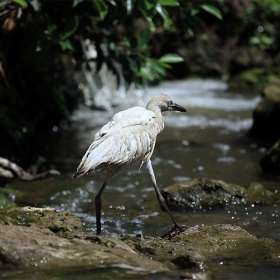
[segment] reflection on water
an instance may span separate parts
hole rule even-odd
[[[177,103],[187,108],[187,113],[165,113],[165,130],[159,135],[152,160],[159,187],[165,187],[176,182],[181,182],[198,177],[207,177],[241,185],[246,187],[252,182],[259,182],[277,196],[279,181],[264,176],[261,172],[259,166],[259,159],[266,150],[245,136],[252,123],[252,111],[259,99],[258,93],[230,92],[225,83],[214,81],[184,81],[182,82],[169,82],[157,87],[149,88],[143,100],[145,104],[156,93],[163,92],[171,97]],[[91,174],[72,181],[70,177],[75,170],[98,129],[111,118],[114,112],[79,111],[74,118],[73,129],[56,133],[53,145],[52,161],[63,174],[61,178],[25,184],[15,183],[14,188],[25,191],[18,198],[20,203],[26,205],[51,206],[57,209],[72,211],[82,218],[86,229],[95,232],[95,222],[94,199],[103,181],[103,176]],[[103,232],[112,234],[125,233],[159,236],[168,231],[172,224],[167,214],[161,211],[151,184],[144,168],[139,170],[139,165],[117,174],[104,192],[102,208]],[[201,209],[196,209],[175,213],[176,218],[184,224],[191,226],[205,224],[209,225],[221,223],[228,223],[238,225],[259,237],[271,237],[276,240],[280,240],[279,212],[279,197],[271,196],[271,203],[267,205],[257,204],[248,205],[243,203],[238,205],[234,204],[219,209],[210,207]],[[115,111],[132,106],[124,102]]]

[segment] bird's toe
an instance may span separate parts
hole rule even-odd
[[[178,225],[174,225],[167,233],[160,237],[162,238],[166,238],[166,236],[168,240],[169,240],[175,236],[176,236],[183,232],[190,227],[183,225],[176,226]]]

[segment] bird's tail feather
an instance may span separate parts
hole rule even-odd
[[[76,178],[81,176],[91,171],[108,166],[118,153],[118,151],[114,151],[114,146],[115,142],[111,141],[107,142],[105,140],[110,137],[110,135],[106,135],[101,138],[95,140],[88,149],[81,161],[78,167],[76,172],[72,175],[72,178]]]
[[[73,180],[74,179],[83,175],[89,172],[98,168],[104,167],[106,165],[107,157],[102,156],[102,150],[106,149],[105,148],[105,145],[98,146],[97,149],[95,149],[97,145],[93,145],[97,143],[93,143],[89,148],[82,159],[76,171],[72,176]]]
[[[86,163],[85,165],[86,162],[84,158],[83,158],[76,171],[72,176],[73,180],[74,179],[81,176],[85,174],[89,171],[86,167]]]
[[[75,178],[82,176],[82,174],[80,174],[77,170],[72,176],[73,179],[77,179]]]

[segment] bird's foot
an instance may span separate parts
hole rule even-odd
[[[188,226],[182,225],[177,225],[175,224],[167,233],[162,236],[161,237],[161,238],[165,238],[168,237],[167,239],[169,240],[175,236],[176,236],[183,232],[187,229],[188,229]]]

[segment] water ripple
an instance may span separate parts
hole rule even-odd
[[[220,127],[225,129],[225,131],[236,132],[242,131],[243,130],[247,130],[252,126],[252,122],[253,122],[251,118],[240,120],[233,121],[233,120],[226,119],[220,118],[211,120],[203,116],[185,116],[181,115],[183,116],[170,116],[167,118],[165,118],[165,122],[166,126],[173,127],[183,128],[186,127],[198,127],[202,129],[204,129],[210,127]]]

